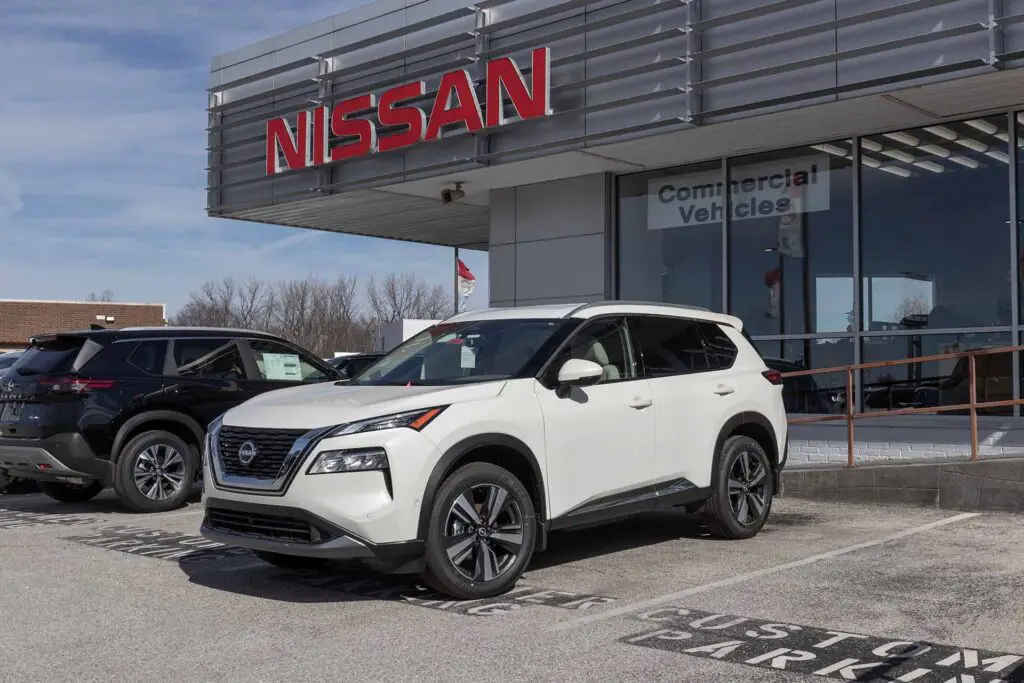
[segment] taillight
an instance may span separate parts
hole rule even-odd
[[[116,381],[107,379],[93,379],[65,376],[41,377],[36,379],[40,392],[57,393],[66,393],[79,394],[97,390],[109,389],[115,387]]]
[[[779,385],[783,384],[783,377],[782,373],[776,370],[767,370],[761,373],[771,384],[775,385]]]

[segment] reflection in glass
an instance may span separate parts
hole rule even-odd
[[[825,339],[790,340],[755,340],[755,345],[769,367],[784,373],[810,369],[817,369],[848,366],[854,363],[854,344],[851,338],[831,338]],[[844,413],[846,409],[846,372],[837,372],[785,378],[783,385],[783,394],[787,413],[794,414]]]
[[[1009,212],[1007,116],[997,116],[861,138],[861,222],[863,330],[873,330],[999,326],[1011,324],[1007,224]]]
[[[882,411],[909,408],[968,404],[970,399],[968,358],[953,359],[874,368],[862,370],[862,398],[864,411]],[[1012,344],[1010,332],[886,336],[863,338],[862,357],[864,363],[954,353],[972,349],[1008,346]],[[1009,400],[1013,398],[1011,352],[977,357],[976,364],[977,401],[982,402]],[[1013,407],[979,410],[979,414],[1012,415]],[[968,411],[951,411],[945,414],[964,414]]]
[[[725,192],[720,161],[678,169],[620,177],[618,208],[619,232],[618,250],[620,298],[696,305],[718,311],[722,309],[722,233]]]
[[[751,335],[772,335],[852,331],[853,285],[852,227],[854,214],[852,196],[853,142],[848,140],[729,160],[730,235],[730,312],[742,318]]]

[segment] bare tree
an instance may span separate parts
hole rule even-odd
[[[406,318],[422,318],[431,319],[445,316],[453,311],[454,302],[440,285],[431,286],[413,274],[397,275],[392,273],[384,277],[379,283],[372,276],[367,284],[366,292],[371,314],[378,321],[385,323]]]
[[[113,301],[114,294],[112,290],[106,288],[99,296],[94,292],[90,293],[86,301],[95,302],[109,302]]]
[[[896,308],[892,316],[892,322],[898,323],[911,316],[929,315],[931,309],[927,300],[920,296],[907,296]]]

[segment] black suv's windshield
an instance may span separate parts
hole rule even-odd
[[[470,321],[438,324],[413,337],[363,371],[352,383],[358,385],[442,385],[493,381],[513,378],[539,369],[539,365],[579,321],[560,319],[500,319]]]

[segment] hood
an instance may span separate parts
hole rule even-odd
[[[497,381],[459,386],[366,386],[338,385],[328,382],[282,389],[264,393],[226,412],[223,419],[225,425],[261,428],[312,429],[421,408],[493,398],[500,394],[506,381]]]

